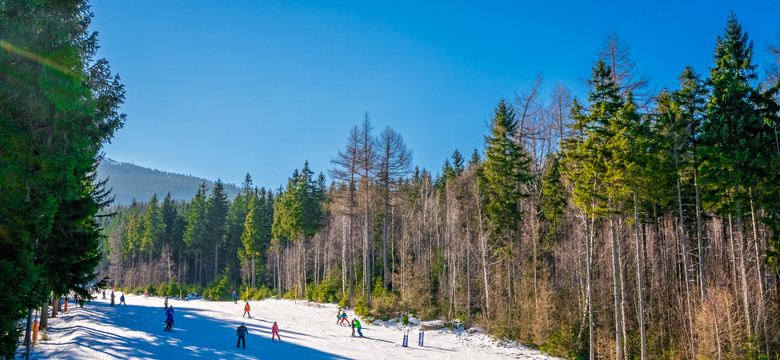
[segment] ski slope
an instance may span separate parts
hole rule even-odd
[[[165,317],[162,298],[156,297],[145,298],[127,294],[126,299],[128,306],[110,308],[108,300],[99,299],[85,305],[83,309],[70,303],[69,311],[49,321],[48,340],[39,342],[32,352],[32,359],[335,359],[485,359],[554,359],[539,352],[520,346],[499,346],[483,334],[469,334],[464,331],[434,330],[425,332],[423,347],[418,346],[419,326],[375,325],[362,320],[364,338],[352,337],[350,327],[336,325],[337,305],[270,299],[250,302],[252,319],[242,319],[244,303],[220,302],[197,300],[168,300],[175,310],[174,333],[163,331]],[[248,328],[247,349],[236,348],[236,329],[243,320]],[[278,322],[282,343],[271,343],[270,329],[274,321]],[[408,347],[401,347],[405,328],[410,331]],[[355,313],[348,311],[349,319],[353,319]]]

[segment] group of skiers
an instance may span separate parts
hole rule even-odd
[[[115,300],[115,296],[114,291],[111,291],[110,298],[110,306],[114,308]],[[120,302],[117,306],[117,307],[122,305],[123,303],[127,308],[127,305],[125,301],[125,294],[122,294],[120,298]],[[106,293],[104,289],[103,292],[103,299],[106,299]]]
[[[352,327],[352,335],[354,338],[356,330],[360,338],[363,337],[361,322],[356,318],[350,321],[346,312],[339,309],[337,316],[337,324]],[[168,297],[166,296],[164,300],[164,308],[166,317],[165,322],[166,326],[164,331],[172,332],[172,327],[174,324],[174,311],[173,306],[168,306]],[[243,321],[236,331],[238,338],[236,347],[240,347],[246,348],[246,342],[245,338],[248,333],[248,329]],[[271,329],[272,333],[272,342],[281,341],[278,324],[274,322]],[[247,317],[251,319],[250,308],[248,300],[244,307],[244,313],[242,317]],[[115,297],[114,290],[110,293],[110,305],[114,307]],[[125,299],[125,294],[120,295],[120,302],[118,306],[123,304],[127,306]],[[234,291],[232,297],[235,305],[238,303],[238,294]],[[103,290],[103,299],[106,299],[106,292]],[[148,291],[143,295],[148,299]]]
[[[354,318],[350,323],[346,311],[339,310],[337,317],[337,325],[343,325],[346,321],[346,325],[352,327],[352,336],[355,337],[355,332],[356,330],[360,337],[363,337],[362,331],[362,327],[358,319]]]

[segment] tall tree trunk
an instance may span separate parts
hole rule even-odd
[[[466,256],[466,320],[465,327],[469,328],[471,324],[471,288],[470,253],[471,233],[467,223],[467,227],[465,240],[466,242],[465,252]]]
[[[342,273],[342,297],[347,295],[346,289],[347,285],[347,269],[348,265],[347,260],[347,230],[346,228],[347,224],[346,217],[343,217],[342,226],[342,244],[341,259],[342,269],[341,267]]]
[[[50,305],[49,299],[47,299],[44,303],[41,308],[40,316],[39,329],[43,330],[47,329],[48,325],[48,309]]]
[[[352,233],[353,227],[353,217],[350,212],[348,237],[349,239],[349,260],[350,264],[349,285],[349,297],[350,305],[353,301],[354,297],[354,288],[356,269],[354,250],[354,245]]]
[[[642,245],[640,239],[640,230],[638,214],[638,210],[637,187],[635,182],[633,186],[634,208],[635,237],[636,247],[637,267],[637,271],[639,314],[640,338],[641,351],[640,352],[642,360],[647,360],[646,347],[645,320],[644,300],[643,275],[644,271]],[[679,188],[679,181],[678,183],[678,190]]]
[[[369,199],[368,186],[366,190],[365,215],[364,254],[364,261],[363,265],[364,275],[364,285],[366,296],[366,301],[368,307],[371,303],[371,276],[370,272],[371,268],[370,259],[370,218]]]
[[[686,297],[688,324],[690,341],[691,359],[696,357],[694,333],[694,325],[692,315],[692,310],[691,295],[689,275],[690,273],[687,260],[688,258],[687,241],[685,233],[685,226],[681,193],[681,186],[679,172],[679,162],[676,144],[673,148],[673,152],[677,174],[676,179],[676,183],[678,203],[679,219],[680,239],[682,254],[684,276]]]
[[[754,202],[753,199],[753,192],[750,188],[750,197],[751,217],[755,252],[758,275],[759,295],[759,311],[758,318],[762,320],[763,324],[762,325],[764,333],[764,341],[766,349],[766,355],[771,358],[771,354],[770,341],[767,324],[765,297],[764,279],[763,264],[761,260],[759,246],[760,248],[757,230],[757,226]]]
[[[58,295],[53,292],[51,294],[51,298],[50,302],[52,306],[52,312],[51,316],[52,318],[56,318],[58,314],[59,310],[58,303],[59,305],[59,299]]]
[[[698,165],[694,164],[693,172],[694,176],[694,185],[696,201],[696,218],[697,234],[699,258],[699,281],[701,301],[703,302],[705,298],[705,285],[704,256],[703,233],[701,198],[698,182],[698,172],[697,167]]]
[[[615,359],[623,359],[623,344],[622,335],[623,331],[622,306],[622,290],[620,285],[621,279],[621,265],[619,261],[617,239],[613,215],[613,206],[612,199],[610,196],[608,200],[609,204],[609,221],[611,240],[613,279],[615,310],[616,342],[616,355]]]
[[[749,294],[747,282],[747,271],[746,258],[744,250],[745,244],[744,228],[743,226],[741,202],[738,197],[737,187],[735,184],[735,196],[737,199],[736,203],[737,211],[737,228],[738,242],[740,254],[740,267],[742,290],[742,294],[744,305],[744,309],[748,336],[753,336],[753,329],[750,314],[750,309]]]
[[[214,268],[215,274],[214,281],[216,282],[218,279],[219,274],[218,265],[218,247],[219,243],[217,240],[215,243],[215,259]]]
[[[593,272],[592,270],[593,266],[592,257],[595,232],[595,216],[591,217],[590,229],[588,229],[588,215],[586,210],[585,214],[586,234],[586,252],[587,260],[586,258],[587,276],[587,301],[589,332],[589,359],[596,359],[595,354],[595,333],[593,317],[592,294],[593,296]]]
[[[383,229],[383,281],[385,289],[386,290],[390,289],[388,279],[388,227],[389,205],[389,185],[386,185],[385,189],[384,204]]]

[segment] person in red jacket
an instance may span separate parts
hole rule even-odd
[[[244,308],[244,315],[243,313],[242,317],[247,316],[250,318],[251,318],[250,310],[250,306],[248,302],[246,302],[246,304]]]
[[[272,342],[274,342],[274,335],[277,339],[278,337],[279,342],[281,342],[281,339],[279,335],[279,329],[276,321],[273,325],[272,328]]]

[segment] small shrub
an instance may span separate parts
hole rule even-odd
[[[275,293],[270,289],[264,285],[257,289],[250,289],[250,292],[255,300],[260,300],[264,299],[269,298]]]

